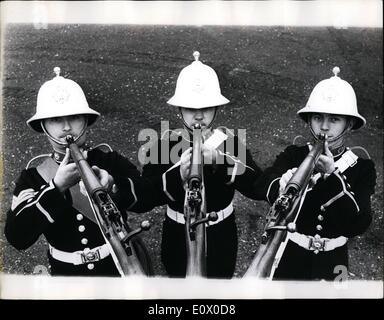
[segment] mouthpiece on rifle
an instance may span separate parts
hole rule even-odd
[[[66,138],[67,143],[69,144],[74,142],[74,139],[72,135],[67,135]]]
[[[321,140],[327,140],[328,138],[327,134],[321,133],[318,135],[318,139]]]

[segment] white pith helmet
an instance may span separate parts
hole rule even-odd
[[[84,114],[88,116],[87,124],[90,125],[94,123],[100,114],[89,107],[83,91],[77,83],[69,79],[66,79],[60,75],[60,68],[55,66],[54,71],[56,75],[53,79],[46,82],[40,88],[38,93],[36,111],[35,115],[28,120],[27,123],[32,129],[38,132],[43,132],[41,125],[41,120],[50,118]]]
[[[355,130],[365,125],[366,121],[358,112],[356,96],[353,88],[348,82],[338,77],[340,71],[339,67],[334,67],[332,71],[335,74],[331,78],[320,81],[315,87],[311,93],[306,106],[298,111],[297,114],[305,121],[307,121],[308,114],[313,113],[324,113],[351,116],[356,120],[351,130]]]
[[[218,78],[216,72],[210,67],[202,63],[199,59],[200,53],[196,51],[193,54],[195,61],[183,68],[178,77],[176,87],[175,93],[172,98],[168,100],[168,104],[180,107],[195,109],[199,109],[223,105],[229,103],[229,100],[222,95]]]

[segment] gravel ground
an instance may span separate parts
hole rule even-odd
[[[53,76],[53,67],[60,66],[63,75],[78,82],[84,90],[91,107],[101,112],[102,117],[90,131],[91,144],[106,142],[137,164],[137,151],[141,144],[137,138],[140,130],[146,128],[160,129],[160,121],[169,119],[171,127],[180,127],[173,108],[165,103],[172,96],[179,71],[191,62],[193,50],[200,50],[202,61],[213,67],[218,73],[223,93],[232,102],[220,111],[215,123],[230,128],[245,128],[247,132],[247,145],[262,168],[270,165],[278,153],[293,141],[295,136],[305,133],[305,128],[295,114],[305,103],[314,85],[320,80],[331,76],[331,68],[336,65],[341,68],[341,77],[350,82],[356,91],[360,112],[367,120],[367,127],[349,138],[349,146],[361,145],[366,148],[375,162],[378,175],[376,192],[372,199],[374,217],[372,225],[365,234],[350,240],[350,275],[352,279],[383,280],[383,138],[382,89],[383,85],[382,62],[382,29],[358,29],[263,27],[210,27],[71,25],[51,25],[45,30],[38,30],[29,25],[8,25],[5,31],[4,52],[2,127],[3,141],[0,167],[3,171],[2,178],[0,225],[0,252],[3,273],[29,274],[48,264],[45,254],[46,244],[43,238],[25,252],[18,252],[6,242],[3,233],[7,209],[12,197],[13,183],[30,158],[50,150],[46,140],[28,129],[24,121],[34,114],[37,91],[42,84]],[[236,194],[235,202],[239,234],[239,251],[235,277],[242,277],[259,245],[264,216],[268,209],[265,203],[253,201]],[[156,275],[165,276],[159,255],[162,223],[164,208],[157,208],[143,215],[131,214],[130,225],[137,226],[144,218],[151,222],[153,228],[142,236],[153,259]],[[302,137],[303,144],[309,136]]]

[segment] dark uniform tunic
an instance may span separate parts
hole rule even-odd
[[[230,205],[233,199],[235,190],[239,191],[246,196],[253,195],[252,183],[262,172],[253,160],[249,151],[242,145],[244,152],[243,160],[244,164],[238,163],[239,173],[243,170],[241,175],[233,175],[234,162],[227,157],[222,157],[218,164],[205,164],[203,170],[207,213],[212,212],[217,212],[226,208]],[[236,262],[238,239],[234,212],[223,220],[206,228],[207,258],[207,276],[214,278],[229,278],[233,276]],[[185,192],[180,174],[180,165],[173,167],[174,163],[160,163],[162,151],[168,155],[172,153],[172,148],[181,141],[171,141],[164,139],[158,141],[153,148],[159,152],[158,164],[154,163],[146,164],[143,168],[143,176],[156,181],[156,187],[161,195],[159,205],[167,204],[171,209],[182,214],[185,200]],[[186,252],[185,229],[184,223],[177,222],[166,215],[163,225],[161,252],[162,261],[168,274],[172,277],[185,277],[187,257]],[[239,139],[230,137],[218,148],[224,152],[229,152],[234,156],[239,156]],[[180,150],[177,157],[176,162],[180,159],[182,151]],[[246,168],[245,164],[251,168]]]
[[[296,223],[296,232],[305,235],[333,239],[343,236],[349,238],[363,233],[368,227],[372,219],[370,197],[374,192],[376,177],[374,163],[370,160],[358,158],[357,163],[347,169],[342,173],[333,173],[327,177],[320,177],[315,184],[308,190]],[[348,263],[348,253],[346,244],[329,251],[323,251],[307,250],[290,240],[289,241],[274,276],[275,279],[296,279],[300,280],[319,279],[333,280],[343,268],[347,271]],[[262,177],[255,185],[255,190],[263,190],[267,201],[272,204],[277,198],[279,191],[279,179],[287,170],[299,166],[309,152],[308,146],[288,146],[277,158],[272,167],[266,169]],[[334,158],[335,162],[340,159],[341,155]]]
[[[70,253],[77,251],[83,251],[86,247],[90,249],[104,245],[105,241],[98,225],[81,212],[73,207],[71,191],[67,190],[64,194],[60,193],[51,180],[46,182],[35,167],[22,171],[16,183],[14,194],[14,199],[24,190],[32,188],[35,192],[34,196],[29,196],[15,207],[8,210],[5,231],[6,238],[18,250],[26,249],[33,245],[38,239],[43,234],[50,245],[56,249]],[[97,149],[88,152],[88,161],[91,166],[95,165],[108,171],[114,178],[115,183],[119,189],[114,200],[120,209],[124,218],[126,218],[125,208],[129,208],[130,211],[143,212],[153,208],[152,200],[155,194],[151,188],[150,183],[140,177],[140,173],[132,163],[127,159],[114,152],[105,153]],[[110,255],[96,262],[77,265],[56,260],[48,253],[52,275],[111,276],[119,275]]]

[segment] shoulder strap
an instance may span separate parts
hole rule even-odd
[[[87,195],[81,192],[78,182],[76,185],[72,186],[69,190],[72,200],[72,206],[81,213],[83,214],[93,222],[97,223],[95,216]],[[59,166],[52,158],[48,158],[41,164],[36,168],[38,172],[47,183],[52,179],[53,179],[56,173]]]
[[[111,146],[109,144],[105,143],[102,143],[97,145],[94,147],[92,147],[88,150],[100,149],[100,150],[104,147],[108,149],[111,152],[113,152],[113,150]]]
[[[342,155],[340,159],[336,161],[335,165],[338,171],[338,172],[342,173],[350,167],[353,167],[357,162],[358,156],[353,153],[352,150],[348,150]]]
[[[28,162],[26,168],[24,169],[29,169],[30,166],[32,162],[38,159],[46,157],[50,157],[53,155],[51,154],[43,154],[39,155],[33,158]]]
[[[36,169],[41,176],[47,183],[52,179],[53,179],[59,166],[51,157],[49,157],[42,163],[38,166],[37,167]]]
[[[350,150],[356,150],[354,149],[360,150],[364,152],[367,158],[367,159],[371,159],[371,157],[369,153],[364,147],[358,146],[353,146],[355,147],[351,147]]]

